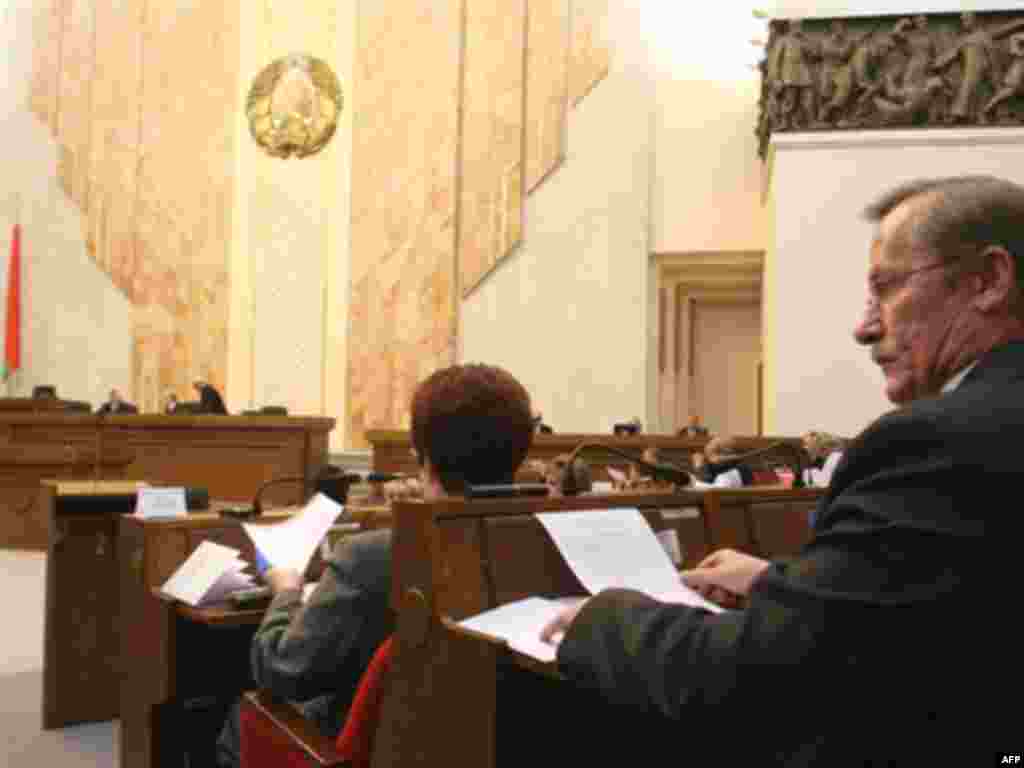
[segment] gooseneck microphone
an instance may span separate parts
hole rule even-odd
[[[689,486],[692,482],[692,477],[687,471],[673,464],[661,462],[653,463],[602,443],[593,443],[585,442],[576,446],[569,455],[566,470],[563,474],[562,483],[562,491],[567,495],[573,495],[579,492],[576,483],[575,474],[572,470],[573,463],[582,451],[588,449],[601,450],[622,457],[639,468],[644,475],[652,477],[656,481],[669,482],[678,486]]]
[[[804,471],[810,464],[810,460],[803,448],[791,442],[780,441],[742,454],[727,456],[714,463],[716,468],[721,472],[736,468],[748,460],[775,455],[788,458],[794,475],[792,488],[802,488],[806,485],[803,477]]]
[[[373,472],[369,472],[366,476],[365,480],[369,483],[383,483],[398,480],[404,480],[413,478],[415,476],[399,473]]]
[[[315,491],[323,493],[333,500],[341,504],[346,502],[349,488],[352,484],[357,483],[362,479],[359,474],[347,472],[343,468],[331,465],[324,465],[314,477]],[[285,483],[301,483],[304,487],[310,479],[303,475],[290,475],[274,478],[262,484],[255,494],[252,505],[252,516],[261,516],[263,512],[262,496],[268,488]]]

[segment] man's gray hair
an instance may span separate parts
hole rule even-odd
[[[1001,178],[979,175],[914,180],[900,185],[883,194],[863,211],[866,219],[878,223],[902,203],[915,198],[922,198],[923,203],[910,218],[903,233],[912,249],[933,254],[945,262],[955,264],[981,253],[986,247],[999,246],[1006,250],[1015,260],[1018,297],[1024,294],[1024,187]],[[981,266],[976,262],[968,261],[949,276],[954,282],[962,273]],[[1020,314],[1022,301],[1015,302],[1015,311]]]

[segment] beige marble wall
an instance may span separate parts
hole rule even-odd
[[[609,28],[609,0],[571,0],[571,51],[569,69],[569,103],[574,105],[580,102],[594,86],[606,76],[610,67],[612,48],[609,43],[612,32]]]
[[[526,48],[525,121],[524,154],[525,188],[527,195],[563,160],[568,102],[569,31],[570,5],[569,0],[553,0],[549,2],[535,2],[528,4]]]
[[[454,360],[456,248],[455,244],[456,164],[461,5],[457,0],[444,0],[425,6],[418,0],[396,0],[386,3],[359,3],[355,74],[352,176],[351,282],[347,417],[346,430],[352,447],[366,446],[362,431],[375,426],[407,427],[408,405],[416,384],[431,371]]]
[[[81,209],[65,193],[69,176],[60,176],[62,148],[56,140],[59,50],[49,44],[49,33],[64,10],[63,4],[42,3],[37,0],[9,0],[0,6],[0,48],[6,53],[0,62],[0,123],[5,127],[0,145],[0,247],[0,307],[5,306],[10,230],[16,221],[21,224],[22,370],[3,387],[6,394],[27,395],[34,384],[52,383],[63,396],[96,402],[113,386],[131,386],[131,307],[126,297],[90,255]],[[54,66],[39,68],[36,63],[47,56]]]
[[[564,162],[527,197],[522,245],[462,303],[460,360],[487,362],[504,366],[525,384],[536,407],[557,432],[608,432],[615,421],[639,417],[648,426],[656,410],[656,318],[648,315],[656,304],[649,255],[650,194],[653,153],[653,92],[637,4],[613,2],[607,27],[614,33],[607,42],[614,52],[607,77],[569,112]]]
[[[520,240],[522,229],[523,175],[523,112],[526,3],[522,0],[466,0],[463,29],[459,183],[458,244],[460,285],[463,293],[468,293]]]
[[[56,175],[67,198],[79,212],[86,252],[131,305],[131,382],[115,382],[145,409],[156,409],[162,394],[171,389],[188,398],[191,379],[202,376],[222,388],[225,382],[229,291],[227,260],[233,189],[234,108],[237,77],[237,7],[218,3],[75,0],[52,3],[39,1],[36,6],[30,104],[39,121],[50,129],[58,147]]]

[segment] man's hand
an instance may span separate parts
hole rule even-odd
[[[407,478],[387,482],[383,486],[383,493],[386,499],[390,503],[413,499],[419,499],[423,497],[423,490],[422,485],[418,479],[414,478]]]
[[[275,596],[281,592],[290,589],[295,589],[302,590],[304,583],[304,577],[294,568],[281,568],[271,568],[264,573],[262,577],[264,581],[271,589]]]
[[[713,553],[700,562],[694,569],[681,572],[681,577],[683,582],[711,601],[729,608],[737,607],[741,598],[747,596],[753,583],[771,563],[752,556],[729,549],[724,549]]]
[[[540,638],[543,642],[554,645],[558,644],[566,631],[589,598],[580,598],[579,600],[567,603],[566,607],[542,629]]]

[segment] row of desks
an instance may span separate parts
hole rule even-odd
[[[180,765],[183,747],[198,731],[193,716],[212,702],[229,701],[251,685],[248,645],[263,610],[189,609],[164,602],[153,593],[203,540],[214,540],[253,556],[252,545],[237,521],[208,512],[174,520],[143,520],[130,516],[131,488],[93,486],[105,492],[88,494],[83,486],[50,483],[44,486],[42,502],[51,519],[47,581],[44,680],[44,728],[120,717],[120,765],[124,768],[151,768]],[[403,706],[424,707],[416,738],[436,739],[425,725],[446,708],[430,703],[430,696],[448,697],[422,678],[453,640],[436,628],[503,602],[531,594],[571,594],[580,587],[532,516],[538,510],[638,506],[655,530],[675,529],[683,552],[683,565],[693,565],[711,549],[728,546],[759,554],[779,555],[798,550],[807,537],[806,513],[821,492],[765,488],[722,492],[592,497],[396,504],[390,516],[380,510],[353,510],[366,528],[394,522],[394,601],[399,613],[399,638],[408,690]],[[419,748],[404,742],[387,747],[392,757]],[[390,764],[418,764],[408,756]],[[432,626],[428,642],[420,632]]]
[[[328,435],[335,423],[333,419],[316,417],[236,416],[172,416],[150,415],[106,416],[58,411],[38,412],[0,411],[0,548],[46,549],[48,540],[47,515],[36,503],[41,479],[86,480],[143,480],[156,484],[205,488],[211,498],[249,502],[260,485],[279,476],[296,475],[312,478],[328,461]],[[294,503],[308,496],[310,489],[297,484],[283,484],[268,491],[267,502],[279,504]]]

